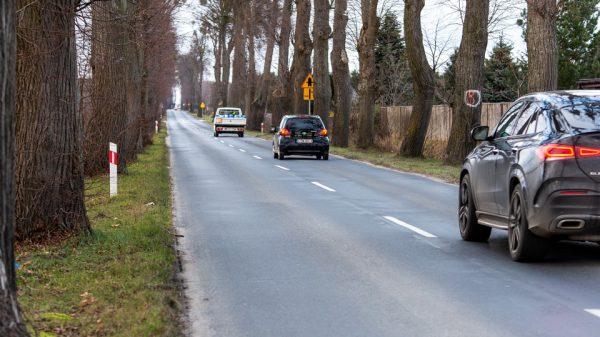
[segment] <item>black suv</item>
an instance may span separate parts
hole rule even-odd
[[[276,132],[273,141],[273,157],[282,160],[288,155],[299,155],[310,156],[314,155],[318,159],[328,160],[329,156],[329,143],[328,132],[319,116],[309,115],[285,115],[279,126],[274,131]]]
[[[570,240],[600,242],[600,91],[565,91],[532,94],[519,99],[505,113],[491,135],[487,126],[479,126],[472,130],[472,139],[483,142],[473,150],[465,160],[460,178],[459,201],[459,225],[462,238],[468,241],[487,241],[492,228],[508,229],[509,252],[512,258],[517,261],[536,260],[544,257],[550,240]]]

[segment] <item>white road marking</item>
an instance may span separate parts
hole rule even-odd
[[[260,160],[264,159],[258,156],[254,155],[253,157],[256,159]]]
[[[229,144],[228,146],[232,148],[234,148],[234,145]]]
[[[291,170],[287,168],[279,165],[275,165],[275,167],[277,167],[283,170],[287,171]]]
[[[434,235],[421,229],[414,226],[406,223],[398,219],[391,216],[384,216],[385,219],[412,231],[418,234],[428,238],[435,238],[438,237]]]
[[[247,152],[243,149],[239,149],[239,151],[244,153]]]
[[[600,309],[584,309],[587,313],[591,314],[600,318]]]
[[[318,182],[311,182],[313,185],[314,183],[314,185],[331,192],[335,192],[337,191],[333,189]]]
[[[224,144],[224,141],[221,141],[219,142]]]

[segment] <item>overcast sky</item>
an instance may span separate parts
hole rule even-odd
[[[425,47],[430,57],[430,63],[434,64],[433,55],[440,55],[435,57],[437,65],[442,69],[450,54],[459,46],[462,33],[461,17],[456,8],[465,0],[426,0],[426,4],[422,14],[422,20],[425,42]],[[521,35],[523,30],[516,23],[525,4],[525,0],[490,0],[499,6],[498,23],[493,27],[488,46],[488,54],[501,36],[514,47],[513,57],[521,57],[526,51],[526,46]],[[185,52],[189,49],[190,38],[194,29],[195,16],[201,15],[201,9],[198,5],[198,0],[188,0],[188,3],[179,10],[176,17],[176,22],[179,38],[179,47],[181,52]],[[352,38],[360,27],[360,15],[357,0],[350,0],[349,12],[350,22],[348,26],[349,43],[347,47],[351,61],[351,69],[358,69],[358,56],[352,44]],[[380,0],[380,12],[390,10],[397,14],[401,21],[403,13],[403,1],[397,0]],[[258,52],[257,57],[257,69],[261,69],[262,57],[265,52]],[[205,80],[212,80],[212,68],[208,67],[208,71],[205,75]],[[277,62],[273,61],[273,71],[276,71]]]

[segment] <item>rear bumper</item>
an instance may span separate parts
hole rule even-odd
[[[586,189],[560,189],[548,194],[543,203],[534,204],[529,221],[531,231],[538,235],[545,237],[554,237],[573,240],[586,241],[600,241],[600,192],[589,190],[589,183]],[[573,191],[577,191],[586,194],[570,194]],[[568,194],[563,194],[569,190]]]
[[[237,125],[216,125],[214,126],[214,130],[215,132],[224,133],[237,133],[244,132],[245,128],[245,126]]]
[[[297,140],[292,138],[286,138],[282,137],[279,141],[279,150],[283,153],[288,155],[292,154],[303,155],[312,155],[325,154],[329,152],[329,142],[326,137],[318,138],[314,138],[312,144],[297,143]]]

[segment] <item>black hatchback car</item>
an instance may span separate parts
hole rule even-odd
[[[319,116],[311,115],[287,115],[283,117],[279,127],[275,129],[275,135],[273,141],[273,157],[281,160],[285,159],[285,156],[292,155],[316,156],[317,159],[329,160],[329,143],[328,132]]]
[[[552,240],[570,240],[600,242],[600,91],[563,91],[532,94],[519,99],[504,114],[491,134],[487,126],[479,126],[472,130],[472,139],[482,142],[465,159],[460,179],[459,200],[459,225],[462,238],[468,241],[487,241],[493,228],[508,229],[509,252],[515,261],[529,261],[543,258]]]

